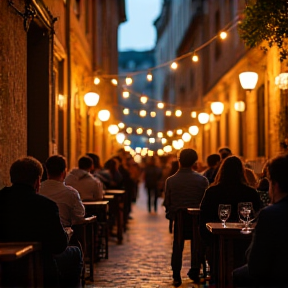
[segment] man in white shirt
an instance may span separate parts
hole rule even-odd
[[[78,191],[82,200],[99,200],[103,199],[103,195],[104,193],[102,184],[100,180],[93,176],[90,172],[93,168],[93,160],[88,156],[82,156],[78,161],[78,168],[72,169],[65,179],[66,185],[70,185]]]
[[[65,185],[64,180],[66,176],[66,162],[64,157],[60,155],[55,155],[48,158],[45,164],[46,168],[47,174],[48,179],[42,182],[40,187],[39,194],[43,195],[56,203],[59,209],[59,213],[60,217],[63,227],[69,227],[80,222],[84,219],[85,213],[85,209],[79,194],[77,190],[72,187]]]

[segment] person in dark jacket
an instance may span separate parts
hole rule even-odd
[[[56,203],[43,196],[38,194],[43,169],[41,163],[32,157],[25,157],[15,161],[10,168],[10,175],[12,186],[3,188],[0,192],[0,242],[40,242],[42,246],[43,263],[44,287],[59,287],[59,285],[70,287],[75,287],[79,286],[82,267],[81,253],[78,247],[67,247],[68,243],[68,238],[60,222],[59,211]],[[15,275],[17,278],[17,271]]]
[[[269,187],[269,194],[272,205],[270,205],[261,210],[253,235],[252,241],[247,251],[247,264],[233,271],[234,287],[287,287],[288,279],[288,266],[287,262],[288,256],[288,181],[287,173],[288,169],[288,155],[282,155],[270,160],[267,167],[268,171]]]

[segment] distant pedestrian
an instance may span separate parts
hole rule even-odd
[[[209,184],[213,183],[216,175],[215,172],[217,168],[217,171],[220,164],[221,158],[220,159],[220,154],[212,154],[208,156],[207,159],[208,168],[204,171],[203,175],[208,179],[209,183]]]

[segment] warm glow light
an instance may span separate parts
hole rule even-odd
[[[146,104],[148,100],[148,97],[143,95],[143,96],[140,97],[140,102],[144,104]]]
[[[100,79],[97,77],[95,77],[94,80],[94,84],[97,85],[100,83]]]
[[[178,147],[180,147],[180,149],[184,147],[184,141],[181,139],[179,139],[178,142]]]
[[[198,62],[199,60],[199,59],[198,55],[194,54],[192,57],[192,61],[194,62]]]
[[[172,143],[173,148],[177,150],[181,149],[181,148],[178,141],[177,140],[173,140]]]
[[[189,142],[190,141],[192,137],[189,133],[185,132],[182,136],[182,138],[185,142]]]
[[[158,132],[157,135],[158,138],[163,138],[163,133],[162,132]]]
[[[148,150],[148,156],[152,157],[154,153],[152,150]]]
[[[164,150],[162,149],[158,149],[157,152],[158,157],[159,156],[163,156],[164,154]]]
[[[176,132],[177,135],[182,135],[183,134],[183,130],[181,129],[177,129]]]
[[[169,153],[172,151],[172,146],[170,145],[168,145],[163,148],[164,152]]]
[[[178,66],[179,65],[175,62],[173,62],[170,67],[174,70],[176,70]]]
[[[221,36],[219,37],[223,40],[227,38],[227,32],[223,31],[222,31],[219,36]]]
[[[129,91],[125,90],[124,89],[122,94],[123,98],[129,98],[130,94]]]
[[[129,115],[130,111],[129,108],[124,108],[123,111],[124,116],[125,115]]]
[[[132,78],[130,77],[126,77],[125,81],[126,83],[126,85],[130,86],[133,82]]]
[[[192,126],[190,126],[188,130],[190,134],[194,136],[198,134],[199,130],[198,126],[194,125]]]
[[[143,149],[142,149],[141,153],[140,153],[142,157],[145,157],[147,154],[147,150]]]
[[[90,107],[95,106],[98,104],[100,96],[97,93],[93,92],[89,92],[84,95],[84,101],[86,105]]]
[[[147,129],[146,134],[147,132],[147,134],[149,137],[152,133],[152,129]]]
[[[145,117],[147,114],[146,110],[140,110],[139,113],[140,118],[141,117]]]
[[[151,111],[150,114],[150,115],[152,118],[156,117],[156,112],[155,111]]]
[[[124,150],[127,152],[130,152],[131,151],[131,147],[129,146],[124,146]]]
[[[161,141],[162,144],[166,144],[167,143],[167,139],[166,138],[162,138]]]
[[[147,80],[150,81],[154,80],[153,79],[152,73],[150,72],[148,72],[147,76]]]
[[[118,85],[118,81],[116,79],[112,79],[111,82],[114,86],[117,86]]]
[[[121,132],[116,135],[116,140],[119,144],[123,144],[123,143],[125,139],[125,134]]]
[[[136,163],[140,164],[142,162],[142,158],[140,154],[139,156],[138,154],[133,157],[135,158],[133,158]]]
[[[119,131],[119,130],[118,126],[113,124],[114,125],[110,125],[108,128],[109,133],[112,135],[116,135]]]
[[[110,114],[109,110],[100,110],[98,113],[98,117],[100,121],[105,122],[109,120],[110,116]]]
[[[213,114],[217,115],[221,115],[224,109],[224,104],[221,102],[215,102],[211,103],[211,109],[213,113]]]
[[[63,108],[65,102],[65,98],[64,95],[60,94],[58,96],[58,103],[59,107]]]
[[[170,116],[172,115],[172,112],[169,110],[168,109],[165,113],[165,115],[169,117]]]
[[[137,128],[136,131],[137,134],[142,134],[143,133],[143,129],[141,128]]]
[[[175,113],[176,118],[177,117],[181,117],[182,115],[182,111],[180,110],[176,110]]]
[[[133,132],[133,129],[130,127],[127,127],[126,131],[129,135],[130,134]]]
[[[174,131],[169,130],[168,132],[167,130],[167,135],[168,137],[172,137],[174,133],[172,132]]]
[[[275,85],[276,85],[280,88],[278,89],[287,90],[288,88],[288,73],[282,73],[278,75],[275,79]]]
[[[214,120],[216,119],[214,114],[212,113],[210,113],[209,117],[209,121],[212,122],[216,121]]]
[[[254,89],[257,83],[258,79],[258,74],[254,72],[244,72],[239,74],[239,77],[242,88],[246,90],[250,90]]]
[[[197,116],[197,112],[196,111],[192,111],[191,113],[191,117],[194,118],[198,117]]]
[[[237,101],[236,103],[235,101],[234,108],[235,110],[239,112],[244,112],[245,110],[245,102],[241,101]]]
[[[129,139],[125,139],[123,144],[126,145],[130,146],[131,145],[131,141]]]
[[[155,138],[149,138],[148,142],[149,140],[149,143],[153,143],[151,144],[155,143],[156,139],[155,141]]]
[[[157,106],[159,109],[163,109],[164,107],[164,103],[160,102],[157,104]]]
[[[204,124],[208,123],[210,115],[209,117],[209,114],[205,113],[200,113],[198,116],[198,120],[200,124]]]
[[[136,147],[135,150],[136,153],[141,153],[141,149],[142,151],[141,147]]]
[[[118,122],[118,126],[121,130],[122,129],[125,127],[125,124],[121,122],[119,124]],[[130,144],[129,143],[129,145],[130,145]]]

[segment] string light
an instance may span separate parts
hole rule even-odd
[[[140,97],[140,102],[144,104],[146,104],[148,100],[148,97],[144,95]]]
[[[164,152],[168,153],[172,152],[172,146],[170,145],[166,145],[168,146],[163,147]]]
[[[160,102],[157,104],[157,106],[159,109],[163,109],[164,107],[164,103]]]
[[[200,113],[198,116],[198,120],[200,124],[204,124],[208,123],[209,119],[209,114],[205,113]]]
[[[141,152],[141,147],[136,147],[135,150],[135,152],[140,154]]]
[[[198,126],[194,125],[192,126],[190,126],[188,130],[191,135],[196,136],[198,134],[199,130]]]
[[[163,138],[163,132],[158,132],[157,135],[158,138]]]
[[[131,148],[130,146],[124,146],[125,153],[126,152],[130,152]]]
[[[158,157],[159,156],[163,156],[165,152],[164,151],[163,149],[158,149],[157,152]]]
[[[156,139],[155,141],[155,138],[149,138],[148,142],[149,140],[149,143],[153,143],[151,144],[155,143]]]
[[[177,117],[181,117],[182,115],[182,111],[180,110],[176,110],[175,113],[176,118]]]
[[[162,144],[166,144],[167,143],[167,139],[166,138],[162,138],[161,141]]]
[[[143,148],[140,154],[143,158],[144,157],[147,155],[147,151],[144,149]]]
[[[192,111],[191,114],[191,118],[196,118],[197,116],[197,112],[196,111]]]
[[[133,81],[131,77],[126,77],[125,81],[127,86],[128,86],[132,85]]]
[[[118,81],[116,79],[112,79],[111,82],[114,86],[117,86],[118,85]]]
[[[150,115],[152,118],[156,117],[156,112],[155,111],[151,111],[150,114]]]
[[[131,145],[131,141],[129,139],[125,139],[123,144],[129,146]]]
[[[148,72],[147,75],[147,79],[150,83],[153,79],[153,77],[151,72]]]
[[[154,154],[155,153],[151,150],[148,150],[148,156],[152,157]]]
[[[147,114],[146,110],[140,110],[139,112],[139,116],[142,117],[146,117]]]
[[[175,62],[173,62],[170,67],[172,68],[170,69],[176,70],[178,68],[178,64]]]
[[[119,131],[119,129],[117,125],[113,124],[109,126],[108,129],[109,133],[112,135],[116,135]]]
[[[129,115],[130,111],[129,108],[124,108],[123,111],[124,116],[125,115]]]
[[[121,122],[119,124],[118,122],[118,126],[121,130],[122,129],[125,127],[125,124]],[[130,145],[130,144],[129,143],[129,145]]]
[[[147,129],[147,131],[146,132],[148,136],[152,135],[152,129]]]
[[[167,130],[167,135],[168,137],[172,137],[174,133],[172,132],[174,131],[169,130],[168,132]]]
[[[169,110],[168,109],[165,113],[166,116],[170,117],[172,114],[173,113]]]
[[[192,57],[192,61],[194,62],[198,62],[199,60],[199,59],[198,55],[194,52],[193,56]]]
[[[130,94],[128,90],[124,89],[122,94],[123,98],[129,98]]]
[[[182,138],[185,142],[189,142],[190,141],[192,137],[189,133],[185,132],[182,136]]]
[[[97,85],[100,83],[100,79],[97,77],[95,77],[94,80],[94,84]]]
[[[128,134],[132,134],[133,132],[133,131],[132,127],[127,127],[126,131]]]
[[[183,130],[181,129],[177,129],[176,134],[178,135],[182,135],[183,134]]]
[[[219,35],[222,40],[226,39],[227,37],[227,32],[223,31],[219,34]]]
[[[143,133],[143,129],[140,127],[141,128],[137,128],[136,133],[138,134],[142,134]]]

